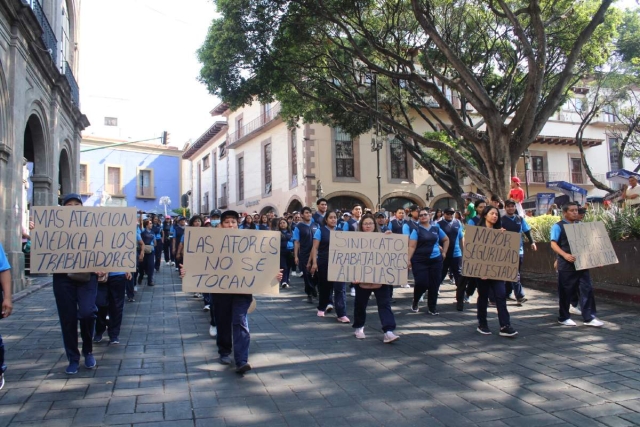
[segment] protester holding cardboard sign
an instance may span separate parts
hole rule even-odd
[[[487,321],[487,310],[489,299],[489,293],[492,289],[495,298],[500,328],[499,336],[513,337],[518,333],[513,329],[510,323],[510,316],[507,310],[505,284],[504,280],[496,280],[485,277],[481,277],[477,282],[478,297],[477,304],[478,332],[485,335],[491,334]],[[482,217],[478,226],[493,229],[500,229],[498,222],[500,218],[500,213],[498,208],[493,206],[487,206],[484,211]],[[468,239],[467,245],[472,244],[471,239]]]
[[[350,319],[346,315],[346,307],[345,303],[346,295],[346,287],[345,282],[328,281],[329,252],[331,231],[335,231],[338,219],[336,212],[330,210],[323,218],[324,225],[315,231],[311,256],[312,265],[309,272],[313,275],[317,272],[318,278],[318,291],[319,295],[318,310],[317,317],[324,317],[330,305],[330,298],[332,293],[334,293],[334,302],[338,321],[342,323],[349,323]]]
[[[96,314],[96,302],[98,274],[103,277],[107,273],[80,273],[76,275],[64,273],[55,273],[52,278],[54,295],[57,306],[65,351],[69,364],[65,371],[69,375],[77,374],[80,360],[80,352],[78,348],[78,322],[80,322],[80,331],[82,339],[82,351],[85,361],[85,367],[90,370],[96,366],[96,362],[92,352],[92,344]],[[82,199],[78,194],[70,193],[63,198],[63,206],[82,206]],[[82,274],[87,277],[81,277]]]
[[[353,282],[355,291],[354,312],[354,319],[353,328],[356,328],[355,337],[361,340],[365,338],[364,328],[366,319],[366,309],[372,292],[375,294],[380,320],[382,324],[382,329],[384,333],[383,343],[392,343],[400,338],[392,332],[396,329],[395,318],[391,309],[391,299],[389,290],[387,285],[368,283]],[[358,231],[367,233],[378,232],[373,214],[367,213],[360,220],[358,227]]]
[[[563,206],[563,219],[554,225],[551,230],[551,248],[557,255],[559,310],[558,322],[565,326],[576,326],[575,322],[570,318],[570,301],[579,289],[579,303],[581,313],[585,326],[601,327],[605,324],[595,317],[593,310],[595,304],[592,283],[588,269],[582,270],[576,270],[575,262],[576,258],[572,253],[569,239],[565,227],[576,222],[578,217],[578,203],[570,202]]]
[[[237,374],[242,374],[252,369],[248,361],[250,341],[250,334],[247,319],[247,313],[253,300],[253,295],[249,293],[217,293],[213,299],[217,328],[217,343],[220,363],[228,366],[231,362],[230,355],[233,350]],[[220,228],[225,229],[238,229],[239,214],[235,211],[229,210],[222,213],[221,217]],[[215,249],[210,239],[205,238],[193,244],[194,249],[189,241],[185,242],[186,262],[196,249],[200,248],[206,252]],[[254,240],[254,244],[250,247],[257,250],[262,246],[270,246],[269,242],[259,246],[255,244],[256,239],[248,239],[249,243]],[[187,268],[180,268],[181,279],[187,275]],[[275,277],[279,283],[282,279],[282,269]],[[228,263],[234,263],[232,258],[224,256],[229,259]],[[279,244],[275,253],[279,257]],[[203,276],[198,278],[199,282],[203,280]],[[241,253],[242,260],[247,259]],[[230,238],[230,245],[235,245]],[[223,261],[217,259],[218,265]],[[258,264],[251,268],[259,268]],[[221,279],[215,282],[220,284]],[[216,288],[221,290],[220,285]]]
[[[428,314],[433,315],[438,315],[437,308],[437,298],[441,280],[443,261],[448,251],[449,239],[445,233],[438,225],[430,223],[429,210],[423,209],[419,213],[419,225],[411,231],[409,242],[409,256],[410,262],[409,266],[413,271],[415,282],[413,299],[411,310],[417,313],[419,309],[419,301],[423,294],[427,293]],[[440,246],[443,248],[441,253]]]

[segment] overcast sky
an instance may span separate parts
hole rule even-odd
[[[210,24],[215,15],[215,5],[209,0],[90,0],[82,2],[80,38],[78,46],[80,63],[79,83],[81,96],[81,108],[92,124],[84,133],[135,140],[156,137],[164,130],[171,132],[170,143],[180,147],[190,138],[196,139],[212,124],[212,118],[208,113],[217,103],[217,99],[209,94],[204,85],[197,81],[200,67],[195,53],[204,40]],[[104,127],[104,117],[118,117],[118,127]]]
[[[80,64],[79,82],[81,98],[81,108],[92,124],[85,134],[137,140],[159,136],[163,130],[170,131],[170,144],[180,147],[189,139],[195,139],[207,130],[214,120],[208,113],[219,101],[208,93],[204,85],[197,81],[200,68],[195,52],[203,42],[210,24],[215,15],[215,6],[212,0],[84,0],[81,6],[81,32],[78,45]],[[104,117],[118,118],[118,127],[104,127]],[[623,0],[616,3],[618,7],[637,7],[637,0]]]

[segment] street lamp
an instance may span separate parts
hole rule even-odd
[[[171,203],[171,201],[169,197],[168,196],[164,196],[160,198],[159,203],[164,206],[165,218],[167,215],[167,205],[168,207]]]
[[[427,185],[426,197],[426,201],[429,202],[431,198],[435,197],[434,196],[432,185]]]
[[[530,164],[530,158],[531,160],[529,149],[528,151],[528,147],[523,153],[525,172],[525,181],[526,195],[525,199],[529,198],[529,187],[528,172]]]

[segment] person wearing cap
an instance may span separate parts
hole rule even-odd
[[[324,219],[327,213],[328,203],[327,199],[323,198],[319,198],[316,202],[317,210],[312,216],[312,221],[316,223],[320,226],[324,226]]]
[[[171,266],[171,246],[174,232],[172,224],[171,217],[166,215],[162,224],[163,246],[164,259],[167,266]]]
[[[389,228],[386,223],[386,217],[384,213],[382,212],[378,212],[375,214],[376,222],[377,226],[380,232],[385,232],[390,229]]]
[[[87,369],[92,369],[96,367],[96,360],[92,353],[93,349],[93,337],[96,314],[97,279],[107,274],[102,272],[96,273],[86,273],[86,277],[70,277],[65,273],[53,273],[52,278],[52,286],[59,317],[65,351],[69,364],[65,371],[69,376],[78,373],[81,352],[78,347],[78,321],[80,324],[80,333],[82,340],[82,354],[84,358],[84,364]],[[62,203],[63,207],[82,206],[82,198],[77,194],[73,193],[65,196]]]
[[[213,300],[217,330],[216,340],[219,356],[219,362],[224,365],[231,365],[230,355],[233,350],[236,369],[236,373],[243,374],[253,368],[249,363],[250,333],[247,318],[248,311],[253,301],[253,294],[237,294],[222,293],[214,295]],[[220,228],[231,229],[238,229],[239,215],[236,211],[228,210],[221,213]],[[275,276],[278,281],[282,281],[282,270]],[[181,267],[180,272],[181,279],[185,276],[186,270]]]
[[[297,224],[293,231],[294,249],[294,259],[302,274],[305,285],[305,292],[307,295],[307,302],[313,303],[313,297],[317,297],[317,293],[315,280],[309,270],[311,266],[310,257],[313,245],[313,236],[319,225],[311,222],[312,213],[310,208],[305,206],[301,209],[302,217],[302,221]]]
[[[141,223],[141,230],[140,234],[141,238],[144,243],[144,249],[141,251],[138,266],[138,278],[137,280],[139,285],[142,283],[145,272],[147,275],[147,286],[154,286],[155,284],[153,280],[155,267],[155,235],[152,230],[153,225],[151,219],[142,220],[142,216],[140,215],[139,220]]]
[[[220,224],[220,220],[222,212],[218,209],[215,209],[210,212],[210,218],[211,226],[215,228],[216,227]]]
[[[525,199],[525,193],[521,186],[521,180],[517,177],[511,177],[511,189],[508,195],[508,199],[510,199],[518,203],[522,204]]]
[[[520,279],[520,270],[523,262],[524,250],[524,242],[521,235],[524,233],[531,245],[532,251],[537,251],[537,247],[531,234],[531,228],[527,221],[516,212],[516,200],[508,199],[505,203],[506,214],[501,219],[501,225],[505,230],[518,233],[521,237],[519,256],[518,276],[515,282],[506,282],[506,293],[508,299],[512,299],[512,291],[519,307],[527,301]]]

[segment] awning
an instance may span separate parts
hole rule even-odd
[[[581,196],[581,201],[584,203],[585,198],[588,193],[587,190],[565,181],[551,181],[546,183],[546,187],[555,189],[566,195],[572,199],[570,200],[576,201],[575,195],[577,194]]]
[[[630,171],[623,169],[607,172],[606,175],[607,180],[617,183],[624,184],[628,183],[629,176],[636,176],[640,181],[640,174]]]
[[[470,198],[475,201],[476,200],[481,200],[486,201],[486,196],[481,195],[476,193],[470,192],[466,192],[461,195],[461,196],[463,199]]]

